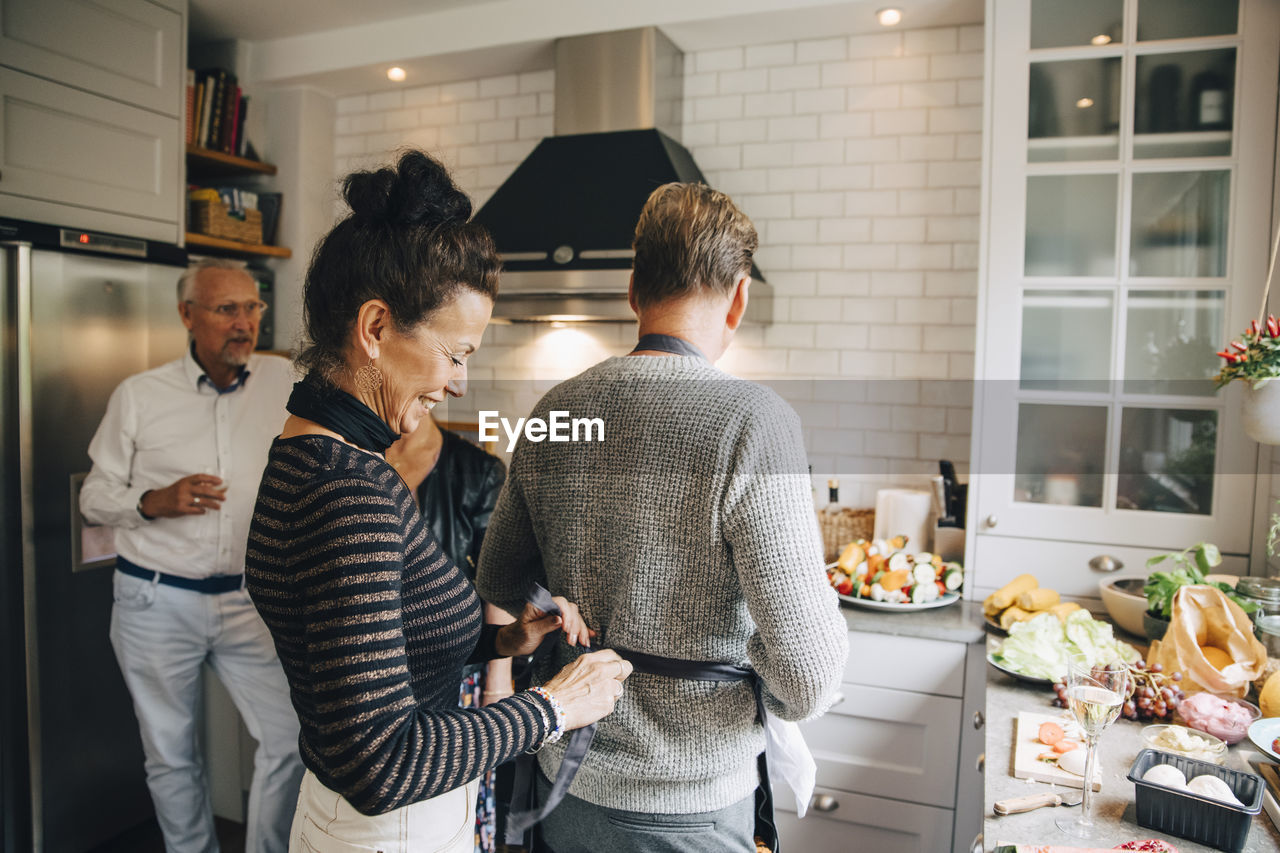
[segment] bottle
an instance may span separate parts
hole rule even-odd
[[[1231,120],[1230,116],[1231,106],[1226,82],[1222,75],[1211,70],[1199,72],[1193,79],[1191,89],[1192,99],[1191,104],[1193,124],[1197,130],[1229,129]]]
[[[839,483],[837,479],[829,479],[827,483],[828,489],[829,502],[824,506],[822,511],[825,516],[839,516],[841,509],[839,502]]]
[[[829,479],[827,483],[829,496],[829,501],[818,513],[819,526],[822,536],[825,559],[829,562],[834,561],[844,543],[842,539],[841,521],[842,509],[839,503],[839,484],[837,479]]]

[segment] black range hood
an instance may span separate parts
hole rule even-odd
[[[661,122],[678,133],[682,83],[682,57],[672,44],[653,28],[565,39],[557,43],[556,94],[556,136],[544,138],[474,217],[492,233],[504,262],[504,272],[493,320],[499,322],[597,321],[634,322],[626,297],[633,255],[631,244],[640,210],[653,190],[666,182],[707,182],[687,149],[656,125]],[[747,320],[768,323],[772,308],[772,291],[754,266]]]

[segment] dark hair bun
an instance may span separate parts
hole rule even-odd
[[[388,167],[377,170],[351,173],[344,181],[343,194],[355,217],[367,221],[380,222],[395,226],[433,226],[449,223],[464,223],[471,217],[471,200],[454,183],[443,165],[421,151],[412,150],[403,154],[394,169]]]

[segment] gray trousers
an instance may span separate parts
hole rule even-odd
[[[559,805],[541,824],[541,833],[547,848],[555,853],[732,853],[754,853],[754,795],[716,811],[686,814],[653,814],[602,807],[568,794]],[[537,795],[540,802],[545,800],[552,785],[539,770],[536,775]]]

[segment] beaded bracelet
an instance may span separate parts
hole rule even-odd
[[[543,745],[557,742],[564,735],[566,717],[564,709],[560,702],[549,692],[540,686],[531,688],[530,692],[539,695],[551,705],[555,716],[555,727],[544,740]]]

